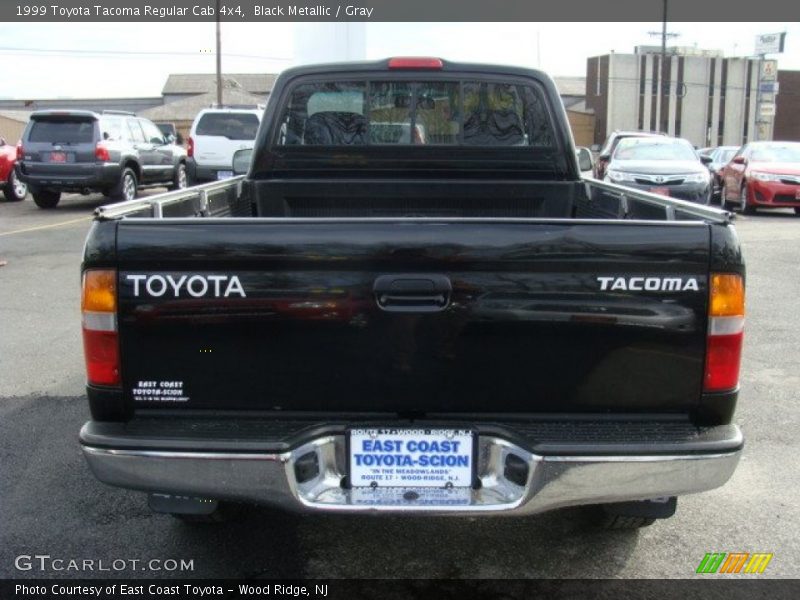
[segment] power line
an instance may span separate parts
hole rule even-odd
[[[202,52],[168,51],[138,51],[104,50],[58,49],[53,48],[49,49],[43,49],[5,46],[0,46],[0,52],[16,55],[28,55],[32,56],[57,54],[60,55],[75,55],[76,57],[121,56],[150,56],[154,57],[171,56],[208,56]],[[279,57],[263,55],[239,54],[226,54],[227,57],[269,60],[290,61],[292,57]]]

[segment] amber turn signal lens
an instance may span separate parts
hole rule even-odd
[[[116,271],[112,270],[86,270],[83,275],[82,304],[82,311],[105,312],[116,312]]]
[[[709,316],[741,316],[745,314],[745,304],[744,283],[742,277],[736,274],[712,274],[711,278]]]

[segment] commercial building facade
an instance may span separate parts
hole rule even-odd
[[[612,130],[642,130],[661,131],[687,139],[696,146],[737,145],[751,141],[772,139],[774,114],[765,114],[758,108],[770,100],[763,91],[764,63],[774,71],[776,62],[744,57],[726,58],[718,52],[671,48],[662,69],[661,55],[648,48],[633,54],[611,54],[588,58],[587,66],[586,107],[594,109],[595,119],[594,143],[600,144]]]

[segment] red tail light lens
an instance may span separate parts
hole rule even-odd
[[[741,275],[729,274],[712,274],[710,281],[709,312],[709,324],[704,381],[704,392],[717,392],[735,389],[738,384],[742,351],[745,308],[744,283]]]
[[[82,317],[84,350],[88,383],[96,385],[118,386],[120,382],[118,339],[116,316],[117,299],[116,288],[116,270],[88,270],[84,273],[82,289]]]
[[[194,142],[193,138],[190,136],[188,137],[187,146],[187,156],[189,157],[193,157],[194,151]]]
[[[16,146],[16,160],[19,160],[17,161],[23,160],[24,154],[24,148],[21,141],[20,140]]]
[[[707,392],[730,390],[734,389],[738,384],[740,368],[740,363],[743,341],[743,332],[734,335],[714,336],[709,336],[707,345],[706,370],[704,388]]]
[[[95,331],[84,328],[83,333],[84,351],[86,363],[87,379],[90,384],[108,386],[118,386],[120,382],[118,342],[118,335],[116,331],[112,332]]]
[[[95,152],[95,156],[97,161],[104,162],[110,162],[110,156],[107,146],[102,142],[98,142],[96,146]]]
[[[396,57],[390,59],[388,65],[388,69],[434,69],[439,70],[443,68],[443,62],[440,58],[418,57]]]

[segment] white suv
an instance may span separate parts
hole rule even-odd
[[[188,140],[188,152],[187,169],[191,184],[227,178],[233,176],[232,158],[235,151],[242,149],[253,149],[254,141],[264,110],[255,108],[208,108],[200,111],[193,122]]]

